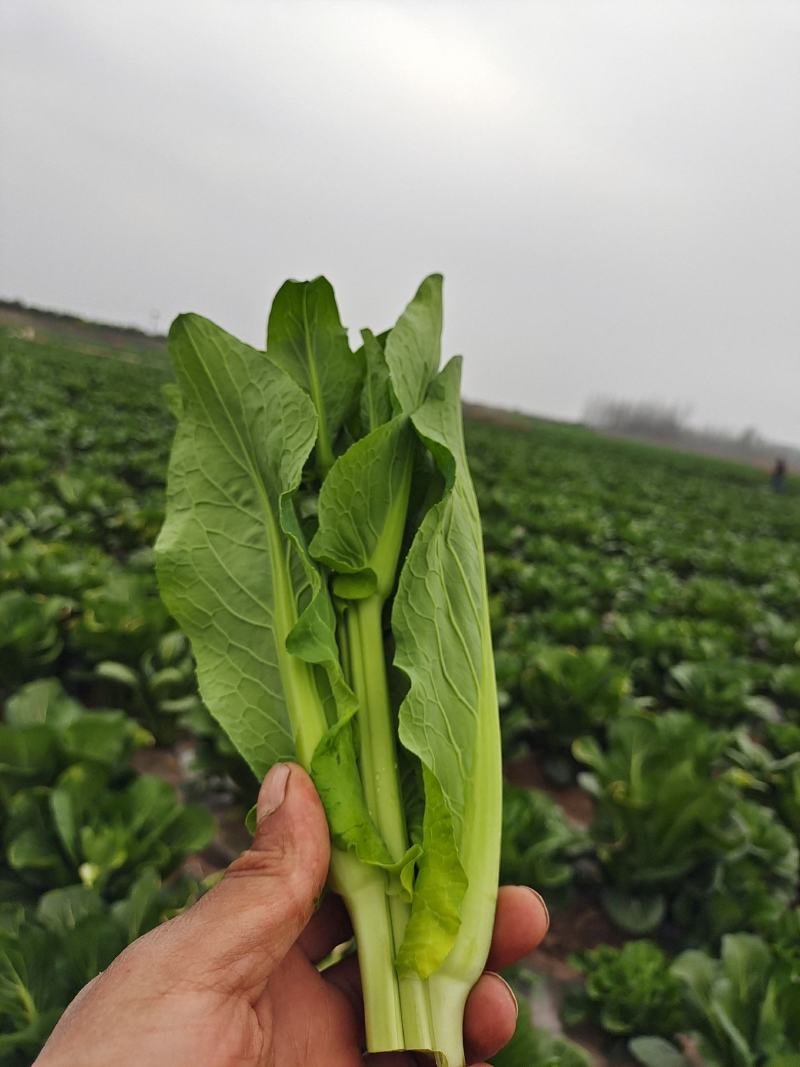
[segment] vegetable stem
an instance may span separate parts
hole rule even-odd
[[[388,690],[381,621],[382,601],[377,595],[354,603],[347,612],[349,644],[354,685],[360,708],[358,719],[362,776],[368,809],[394,861],[399,861],[408,850],[407,835],[400,788],[393,719]]]
[[[394,940],[388,906],[385,875],[380,869],[362,864],[352,853],[334,849],[332,853],[331,886],[344,899],[353,925],[361,974],[369,978],[364,984],[364,1005],[367,1042],[370,1049],[376,1051],[393,1051],[404,1047],[404,1025],[394,960]]]
[[[408,839],[401,793],[395,740],[396,730],[388,689],[382,628],[383,598],[377,594],[352,604],[347,610],[347,628],[353,684],[360,706],[358,720],[359,728],[361,771],[368,810],[395,862],[401,861],[408,850]],[[398,987],[402,1015],[405,1049],[434,1049],[431,1026],[431,1013],[426,983],[415,976],[399,976]],[[409,915],[409,905],[398,892],[387,895],[393,942],[392,971],[396,954],[404,937]],[[384,891],[389,890],[388,877],[384,875],[386,882]]]

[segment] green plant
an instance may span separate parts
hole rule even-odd
[[[790,964],[776,956],[763,939],[744,933],[724,936],[719,959],[695,950],[684,952],[672,963],[672,973],[683,984],[689,1015],[689,1027],[706,1067],[795,1067],[798,1061],[797,1050],[800,1046],[800,970],[797,963]],[[631,1043],[631,1050],[644,1067],[684,1067],[690,1063],[672,1044],[641,1037]]]
[[[768,932],[796,898],[799,872],[798,849],[795,837],[781,822],[772,810],[760,804],[738,798],[732,803],[725,819],[718,828],[716,846],[705,865],[674,894],[673,915],[695,943],[715,943],[722,934],[742,930]]]
[[[97,764],[113,774],[127,771],[129,758],[134,749],[153,742],[149,734],[120,711],[89,711],[66,693],[57,678],[46,678],[29,683],[10,696],[5,705],[4,723],[0,725],[0,796],[6,800],[20,788],[33,785],[50,785],[61,771],[76,762]]]
[[[745,730],[739,730],[727,755],[737,769],[737,781],[742,787],[760,794],[759,798],[774,807],[787,825],[796,833],[800,832],[800,726],[790,723],[767,723],[764,728],[765,738],[769,746],[756,742]]]
[[[661,949],[650,940],[628,941],[621,949],[606,945],[576,954],[570,962],[586,975],[583,985],[573,988],[562,1010],[562,1016],[569,1025],[588,1020],[600,1026],[611,1035],[634,1035],[644,1033],[671,1036],[684,1028],[685,1018],[681,982],[669,971],[669,962]]]
[[[136,664],[168,629],[168,616],[158,596],[152,575],[127,572],[112,576],[104,585],[85,591],[81,600],[81,610],[72,620],[68,638],[70,649],[79,653],[90,662],[95,663],[106,660],[116,660],[126,664]]]
[[[710,721],[734,722],[753,717],[774,718],[775,707],[769,700],[755,694],[753,672],[747,661],[733,660],[726,661],[714,660],[706,662],[681,662],[670,669],[666,690],[666,695],[679,705]]]
[[[521,788],[505,784],[503,792],[503,823],[500,868],[501,882],[529,885],[543,891],[561,890],[568,885],[573,875],[572,860],[586,848],[587,834],[570,823],[557,803],[539,790]],[[552,891],[548,896],[552,904]]]
[[[616,924],[633,933],[645,933],[656,928],[664,918],[668,897],[713,856],[718,826],[723,823],[735,791],[729,782],[715,773],[728,739],[687,714],[675,712],[656,716],[641,714],[616,720],[609,725],[605,749],[593,738],[580,738],[573,743],[574,757],[593,769],[578,776],[581,783],[597,800],[597,811],[591,830],[607,884],[603,902]]]
[[[324,803],[335,845],[331,879],[350,909],[360,957],[369,1050],[436,1049],[455,1067],[463,1063],[463,1006],[488,952],[497,879],[501,807],[500,741],[479,515],[466,459],[460,412],[460,361],[452,361],[440,372],[441,278],[428,277],[393,329],[380,338],[364,330],[362,350],[351,353],[330,286],[324,279],[283,285],[270,310],[266,354],[254,350],[198,316],[181,316],[169,332],[180,395],[173,403],[179,419],[169,470],[167,517],[156,547],[159,582],[169,611],[192,640],[202,698],[259,777],[275,761],[294,755],[310,768]]]
[[[77,881],[114,899],[124,893],[143,865],[152,865],[164,876],[174,871],[188,854],[202,850],[213,837],[214,821],[208,810],[198,805],[181,805],[171,785],[157,778],[143,775],[134,778],[129,783],[111,788],[108,774],[96,765],[77,763],[63,771],[51,788],[41,786],[20,790],[9,801],[5,815],[4,840],[6,863],[18,879],[22,898]]]
[[[521,699],[532,728],[557,745],[569,745],[576,735],[595,729],[624,710],[629,703],[631,688],[627,673],[613,662],[609,648],[598,646],[580,650],[571,647],[541,646],[528,649],[519,682]]]
[[[197,691],[194,663],[187,638],[178,631],[170,631],[159,638],[154,647],[145,652],[136,666],[114,660],[103,660],[95,666],[92,677],[102,691],[106,690],[115,697],[115,701],[142,720],[161,743],[169,743],[175,740],[176,730],[199,727],[201,734],[208,720]]]
[[[113,900],[124,893],[143,865],[151,865],[164,875],[174,870],[187,854],[205,848],[213,834],[213,819],[205,807],[181,805],[172,786],[156,778],[132,775],[128,762],[133,749],[152,738],[120,711],[88,711],[65,694],[57,679],[46,679],[27,685],[6,703],[6,722],[0,726],[0,806],[5,862],[0,868],[5,897],[27,901],[49,889],[79,882]]]
[[[792,710],[796,714],[800,709],[800,665],[792,663],[779,666],[775,671],[771,683],[771,687],[779,702],[788,709]]]
[[[11,685],[25,679],[45,672],[58,657],[63,647],[60,624],[69,613],[70,603],[63,598],[31,595],[18,590],[9,590],[0,594],[0,677],[3,685]]]

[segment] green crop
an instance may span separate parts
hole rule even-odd
[[[667,958],[659,946],[649,940],[632,940],[620,948],[604,945],[575,954],[570,962],[585,974],[585,983],[567,991],[568,995],[562,1008],[562,1019],[571,1025],[589,1020],[613,1035],[636,1035],[645,1033],[670,1037],[685,1027],[681,983],[669,971]]]
[[[278,760],[296,758],[311,771],[325,807],[334,845],[330,880],[350,910],[360,958],[369,1050],[420,1049],[435,1051],[449,1067],[463,1065],[463,1007],[488,953],[497,885],[501,818],[500,740],[480,520],[465,453],[460,410],[460,360],[453,359],[440,371],[441,277],[427,278],[393,329],[381,337],[363,330],[363,347],[352,353],[328,281],[287,282],[276,296],[269,318],[266,353],[253,349],[198,315],[179,316],[169,334],[179,393],[169,399],[179,421],[169,468],[167,516],[156,547],[158,579],[167,608],[192,641],[202,699],[259,777]]]

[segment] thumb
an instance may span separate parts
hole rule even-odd
[[[180,976],[202,981],[203,974],[213,980],[214,988],[223,992],[257,996],[276,967],[281,963],[309,920],[323,888],[330,860],[329,834],[324,811],[311,779],[298,765],[284,763],[273,766],[261,786],[257,807],[257,828],[252,845],[231,864],[220,883],[189,910],[162,929],[165,938],[174,942],[168,947],[162,939],[160,948],[180,966]]]

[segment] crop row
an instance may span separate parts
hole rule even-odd
[[[800,786],[800,551],[796,541],[800,496],[772,494],[758,472],[598,438],[578,429],[532,424],[527,431],[476,423],[468,425],[468,445],[483,518],[506,761],[510,770],[528,767],[543,789],[506,788],[502,877],[539,887],[557,912],[588,906],[605,911],[615,944],[582,952],[572,962],[585,976],[564,1004],[568,1024],[588,1019],[613,1041],[627,1040],[642,1063],[679,1063],[675,1034],[695,1032],[709,1064],[776,1064],[793,1046],[800,974],[797,913]],[[65,353],[52,339],[34,343],[5,334],[0,353],[0,694],[6,709],[0,732],[0,812],[5,858],[0,871],[0,1063],[27,1063],[70,996],[129,940],[202,892],[203,881],[185,876],[184,858],[207,847],[214,827],[206,809],[186,802],[189,796],[223,796],[247,808],[256,784],[198,698],[190,650],[156,595],[151,547],[162,518],[164,472],[172,427],[162,390],[168,373],[114,359]],[[769,995],[773,1016],[765,1021],[752,1004],[721,1007],[712,991],[742,959],[753,974],[752,1002]],[[190,752],[180,797],[163,781],[137,772],[142,752],[156,747]],[[565,1062],[574,1052],[523,1026],[517,1043],[497,1063]],[[565,814],[559,801],[580,789],[589,818],[579,825]],[[724,1009],[742,1031],[735,1041],[706,1022]],[[57,979],[35,962],[58,957]]]

